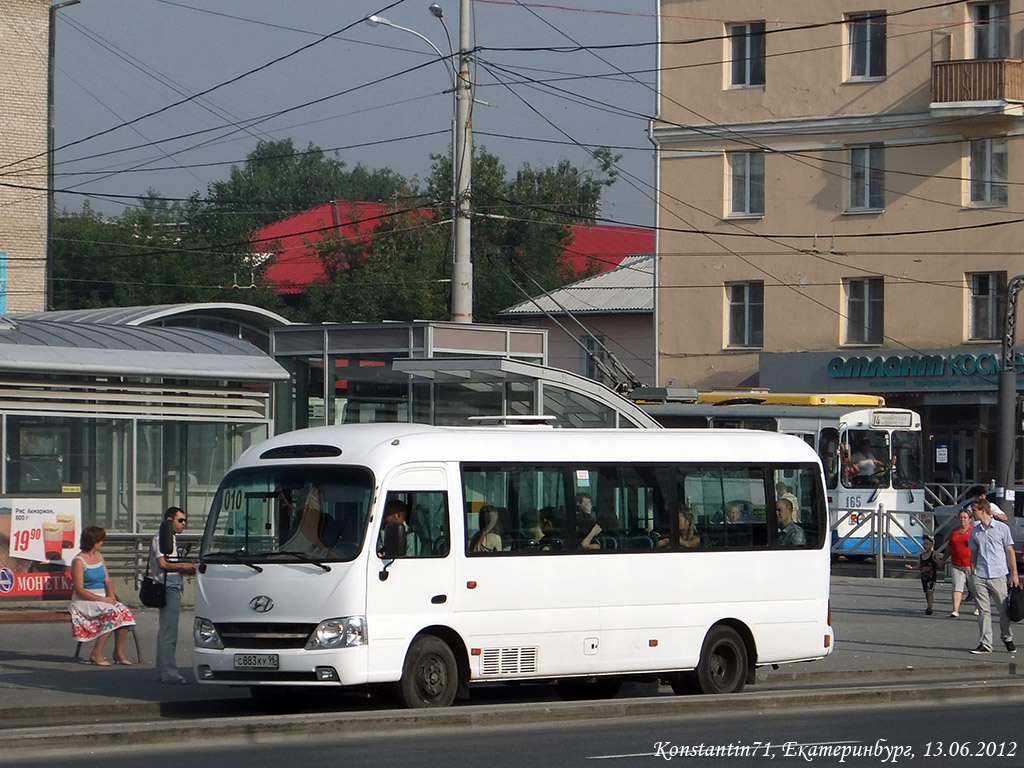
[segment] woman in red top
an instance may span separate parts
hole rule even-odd
[[[952,597],[953,609],[949,617],[958,618],[960,605],[963,593],[969,584],[971,576],[971,561],[968,543],[971,531],[971,514],[966,510],[961,510],[958,516],[959,526],[950,533],[947,549],[952,568],[953,593]]]

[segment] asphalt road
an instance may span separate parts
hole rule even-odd
[[[522,768],[526,766],[632,766],[664,761],[715,768],[798,765],[863,766],[920,764],[964,768],[975,766],[1024,767],[1024,735],[1016,724],[1024,717],[1024,700],[963,699],[955,705],[923,703],[855,708],[798,708],[752,714],[729,712],[654,718],[624,717],[613,720],[569,719],[550,724],[432,728],[424,721],[406,730],[357,737],[335,738],[328,736],[281,737],[259,745],[241,742],[229,745],[121,747],[114,751],[80,753],[66,760],[78,768],[107,768],[115,758],[119,768],[179,768],[184,764],[210,764],[222,768],[289,765],[308,768],[421,766],[451,768]],[[51,766],[54,758],[21,754],[18,766]]]

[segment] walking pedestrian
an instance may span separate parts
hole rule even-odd
[[[919,568],[922,587],[926,597],[926,615],[932,615],[934,608],[934,588],[937,580],[938,570],[943,562],[942,554],[934,551],[934,539],[929,535],[923,535],[923,551],[919,556]]]
[[[166,605],[159,609],[159,624],[156,654],[156,667],[159,680],[164,683],[177,684],[186,684],[190,682],[177,666],[175,657],[181,602],[184,584],[184,575],[193,575],[196,571],[195,563],[179,562],[176,555],[177,551],[176,536],[184,531],[187,521],[187,515],[182,509],[173,506],[166,509],[164,524],[170,526],[171,535],[161,548],[161,541],[161,532],[154,536],[151,542],[149,560],[149,569],[155,579],[164,583],[166,590]]]
[[[969,541],[972,570],[974,574],[974,592],[980,612],[979,622],[980,644],[970,653],[983,654],[992,653],[992,633],[991,602],[994,597],[999,614],[1000,635],[1008,652],[1015,652],[1011,627],[1005,604],[1007,593],[1007,575],[1011,586],[1020,586],[1011,532],[1007,525],[994,518],[987,499],[976,499],[972,504],[972,510],[977,524],[972,528]]]
[[[965,509],[969,509],[974,500],[984,499],[989,501],[992,516],[997,519],[1005,523],[1009,520],[1007,514],[992,501],[988,497],[986,488],[981,485],[974,485],[966,492],[966,496],[970,501],[965,505]]]
[[[951,564],[952,588],[952,612],[948,615],[952,618],[958,618],[961,602],[965,592],[969,594],[971,590],[970,583],[972,579],[971,568],[971,555],[969,545],[971,526],[971,513],[966,510],[961,510],[958,514],[958,520],[959,526],[950,533],[947,549]]]

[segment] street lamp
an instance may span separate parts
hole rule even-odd
[[[461,0],[459,67],[448,66],[454,95],[454,114],[452,134],[453,213],[452,322],[472,324],[473,273],[470,244],[471,232],[470,206],[472,175],[472,138],[470,113],[473,97],[469,66],[470,28],[470,0]],[[442,60],[450,61],[430,39],[415,30],[394,23],[378,15],[372,15],[365,20],[371,26],[388,26],[414,35],[428,44]],[[443,9],[435,2],[429,8],[430,13],[443,24],[447,36],[448,31],[443,19]]]

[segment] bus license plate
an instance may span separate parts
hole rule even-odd
[[[279,658],[278,654],[234,654],[234,669],[278,669],[279,663]]]

